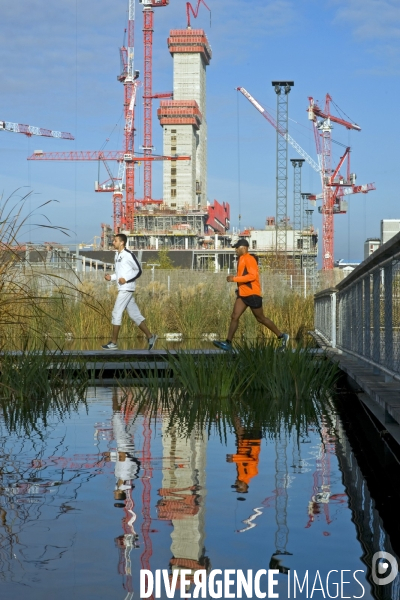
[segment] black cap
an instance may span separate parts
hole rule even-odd
[[[246,239],[242,238],[241,238],[231,247],[236,248],[237,248],[241,246],[249,247],[249,243]]]

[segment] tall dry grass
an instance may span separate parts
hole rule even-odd
[[[62,344],[64,339],[106,339],[110,333],[110,318],[117,291],[116,286],[97,281],[80,283],[74,296],[61,287],[46,297],[43,293],[40,298],[41,310],[37,311],[31,304],[22,303],[18,309],[19,313],[18,324],[12,325],[8,328],[8,348],[19,348],[25,329],[21,327],[21,323],[30,323],[29,334],[33,344],[40,346],[44,340],[52,339]],[[147,322],[149,328],[161,337],[170,332],[179,332],[188,340],[193,340],[192,345],[205,333],[213,333],[224,339],[226,335],[235,298],[234,290],[236,286],[216,286],[214,280],[188,286],[178,285],[169,294],[166,286],[157,282],[142,286],[138,283],[135,298]],[[280,296],[275,294],[264,301],[264,312],[280,329],[289,333],[291,337],[301,340],[307,338],[307,331],[313,327],[313,297],[306,298],[294,293],[285,293]],[[274,338],[273,334],[258,323],[248,309],[241,318],[236,340],[265,339]],[[119,338],[137,338],[139,346],[143,335],[125,314]]]
[[[24,218],[29,193],[19,198],[15,195],[0,203],[0,349],[9,350],[28,348],[41,348],[53,341],[53,347],[63,347],[65,339],[87,340],[92,339],[107,339],[110,333],[110,319],[117,291],[116,286],[107,284],[104,280],[89,281],[74,272],[51,271],[45,264],[40,270],[34,270],[18,249],[18,240],[29,221],[30,226],[53,229],[68,235],[66,229],[48,224],[45,215],[40,213],[46,209],[47,201]],[[226,283],[224,274],[216,278],[214,273],[198,275],[192,271],[186,275],[181,270],[170,292],[165,284],[157,281],[141,284],[139,280],[135,297],[150,329],[161,337],[170,332],[179,332],[187,339],[199,340],[204,333],[213,333],[222,338],[226,335],[235,298],[234,291],[236,286]],[[313,297],[303,298],[283,285],[281,290],[274,283],[269,289],[264,302],[264,313],[293,338],[303,339],[313,323]],[[271,333],[257,323],[250,310],[246,310],[240,322],[236,340],[271,338]],[[142,334],[125,315],[119,338],[143,338]]]
[[[7,199],[0,198],[0,350],[23,349],[41,347],[51,339],[57,340],[59,332],[64,330],[64,313],[69,311],[71,306],[85,307],[87,316],[101,313],[102,307],[91,294],[82,289],[78,278],[74,281],[60,274],[49,272],[45,264],[38,273],[25,257],[24,246],[18,243],[26,228],[40,228],[47,237],[47,229],[69,236],[67,230],[62,227],[51,225],[43,212],[52,201],[45,202],[28,213],[26,209],[32,192],[20,195],[18,190]],[[43,291],[43,283],[50,284],[54,292],[50,294]],[[86,315],[83,321],[87,320]]]

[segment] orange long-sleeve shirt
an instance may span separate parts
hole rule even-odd
[[[257,261],[253,256],[247,253],[239,257],[237,269],[237,274],[232,280],[238,284],[238,293],[239,297],[243,297],[253,295],[262,296],[259,278],[259,273]]]

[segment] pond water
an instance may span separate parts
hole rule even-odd
[[[0,587],[2,598],[41,600],[125,599],[145,597],[140,588],[140,569],[163,570],[168,584],[177,569],[188,569],[192,575],[204,568],[209,574],[217,570],[252,571],[253,587],[250,597],[272,597],[272,590],[280,598],[400,598],[399,576],[390,585],[373,584],[371,568],[373,553],[387,550],[397,559],[395,542],[386,529],[348,438],[342,420],[332,404],[325,407],[314,424],[309,422],[299,433],[282,428],[279,436],[271,436],[256,418],[249,428],[237,416],[225,432],[222,414],[220,432],[213,426],[209,435],[197,425],[185,429],[181,423],[171,424],[166,413],[155,420],[141,414],[135,419],[118,388],[89,389],[87,402],[74,411],[49,415],[46,423],[10,422],[9,416],[0,419]],[[208,589],[206,597],[236,597],[236,583],[218,596]],[[161,573],[160,598],[168,598]],[[278,572],[271,575],[277,583],[268,591],[271,569]],[[256,572],[261,595],[256,592]]]

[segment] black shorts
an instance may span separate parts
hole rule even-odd
[[[248,295],[250,296],[241,297],[243,296],[238,296],[248,307],[257,309],[262,307],[262,297],[257,295]]]

